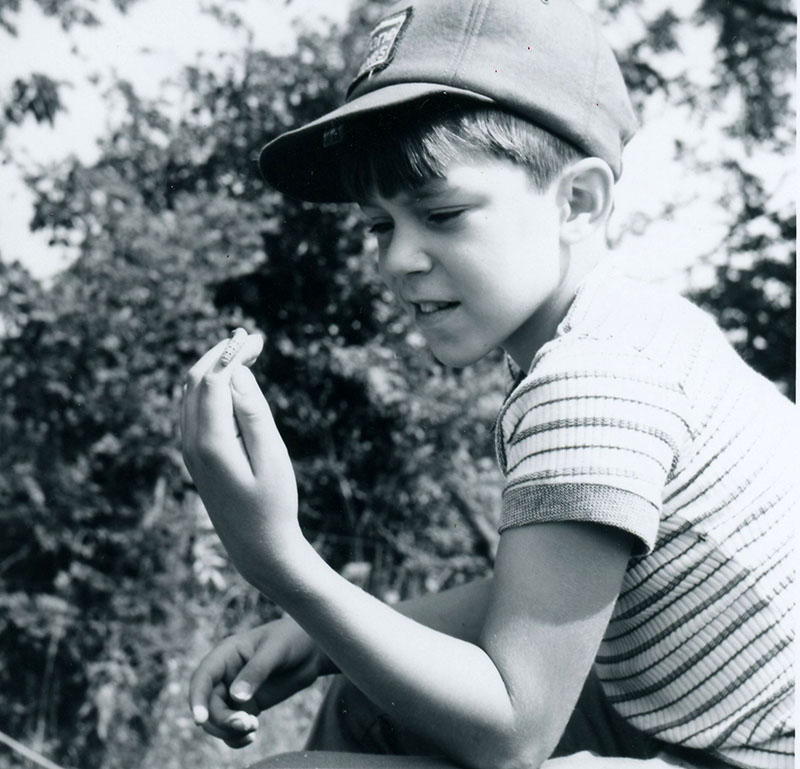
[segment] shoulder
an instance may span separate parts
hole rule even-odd
[[[505,479],[503,528],[546,518],[592,520],[634,533],[648,550],[654,543],[664,487],[674,471],[683,447],[692,438],[687,400],[674,366],[664,364],[664,341],[658,339],[675,298],[657,291],[658,300],[648,296],[649,287],[598,279],[594,276],[580,290],[555,339],[541,349],[529,371],[508,396],[497,418],[496,451]],[[677,307],[683,311],[684,303],[678,298]]]
[[[542,351],[546,354],[574,345],[581,346],[584,352],[589,344],[599,351],[606,352],[610,349],[636,354],[640,360],[673,365],[694,346],[690,340],[703,340],[704,344],[715,343],[727,344],[713,319],[705,312],[680,295],[662,286],[630,278],[610,265],[601,265],[590,274],[583,283],[553,342]]]
[[[594,271],[582,285],[555,338],[540,350],[527,373],[509,393],[499,413],[497,425],[505,440],[513,442],[525,425],[556,420],[576,422],[601,418],[635,421],[643,416],[642,410],[654,407],[661,416],[658,421],[679,422],[682,426],[669,425],[669,431],[677,434],[688,428],[688,406],[683,386],[683,374],[690,366],[685,358],[692,355],[687,339],[697,339],[712,322],[700,311],[683,298],[653,286],[625,278],[609,268]],[[652,425],[653,417],[651,413],[645,420]]]

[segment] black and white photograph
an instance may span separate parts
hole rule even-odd
[[[796,403],[797,8],[781,0],[0,0],[0,769],[792,769],[795,765],[795,569],[800,493],[800,415]]]

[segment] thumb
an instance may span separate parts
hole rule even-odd
[[[241,669],[229,686],[229,694],[234,701],[244,704],[251,700],[259,689],[276,669],[281,665],[281,657],[280,648],[274,644],[267,643],[261,645],[253,656]]]
[[[237,418],[240,422],[240,426],[244,433],[246,422],[264,423],[260,426],[275,425],[269,407],[259,386],[251,370],[245,366],[239,365],[232,371],[230,380],[232,397],[234,409]]]
[[[235,417],[242,433],[242,438],[254,469],[268,467],[280,458],[276,450],[285,457],[285,448],[278,432],[269,406],[251,370],[243,366],[237,366],[231,375],[231,393]]]

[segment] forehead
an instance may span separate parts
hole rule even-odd
[[[457,191],[457,187],[445,178],[436,178],[414,187],[402,187],[390,196],[384,196],[377,190],[372,190],[366,198],[355,201],[363,208],[378,207],[386,203],[402,206],[412,206]]]
[[[441,176],[430,179],[412,188],[402,188],[390,197],[383,197],[378,190],[372,190],[366,198],[357,201],[362,208],[381,207],[386,204],[402,206],[415,206],[426,202],[440,200],[444,201],[462,199],[466,202],[470,200],[504,196],[512,192],[529,191],[533,190],[526,170],[508,160],[483,156],[479,158],[450,163],[443,171]]]

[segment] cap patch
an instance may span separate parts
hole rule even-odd
[[[386,67],[391,60],[403,29],[413,12],[413,8],[409,7],[384,19],[375,26],[371,33],[366,56],[354,80],[353,84],[367,74]]]
[[[344,126],[340,124],[335,124],[325,129],[323,136],[323,148],[327,148],[342,143],[344,139]]]

